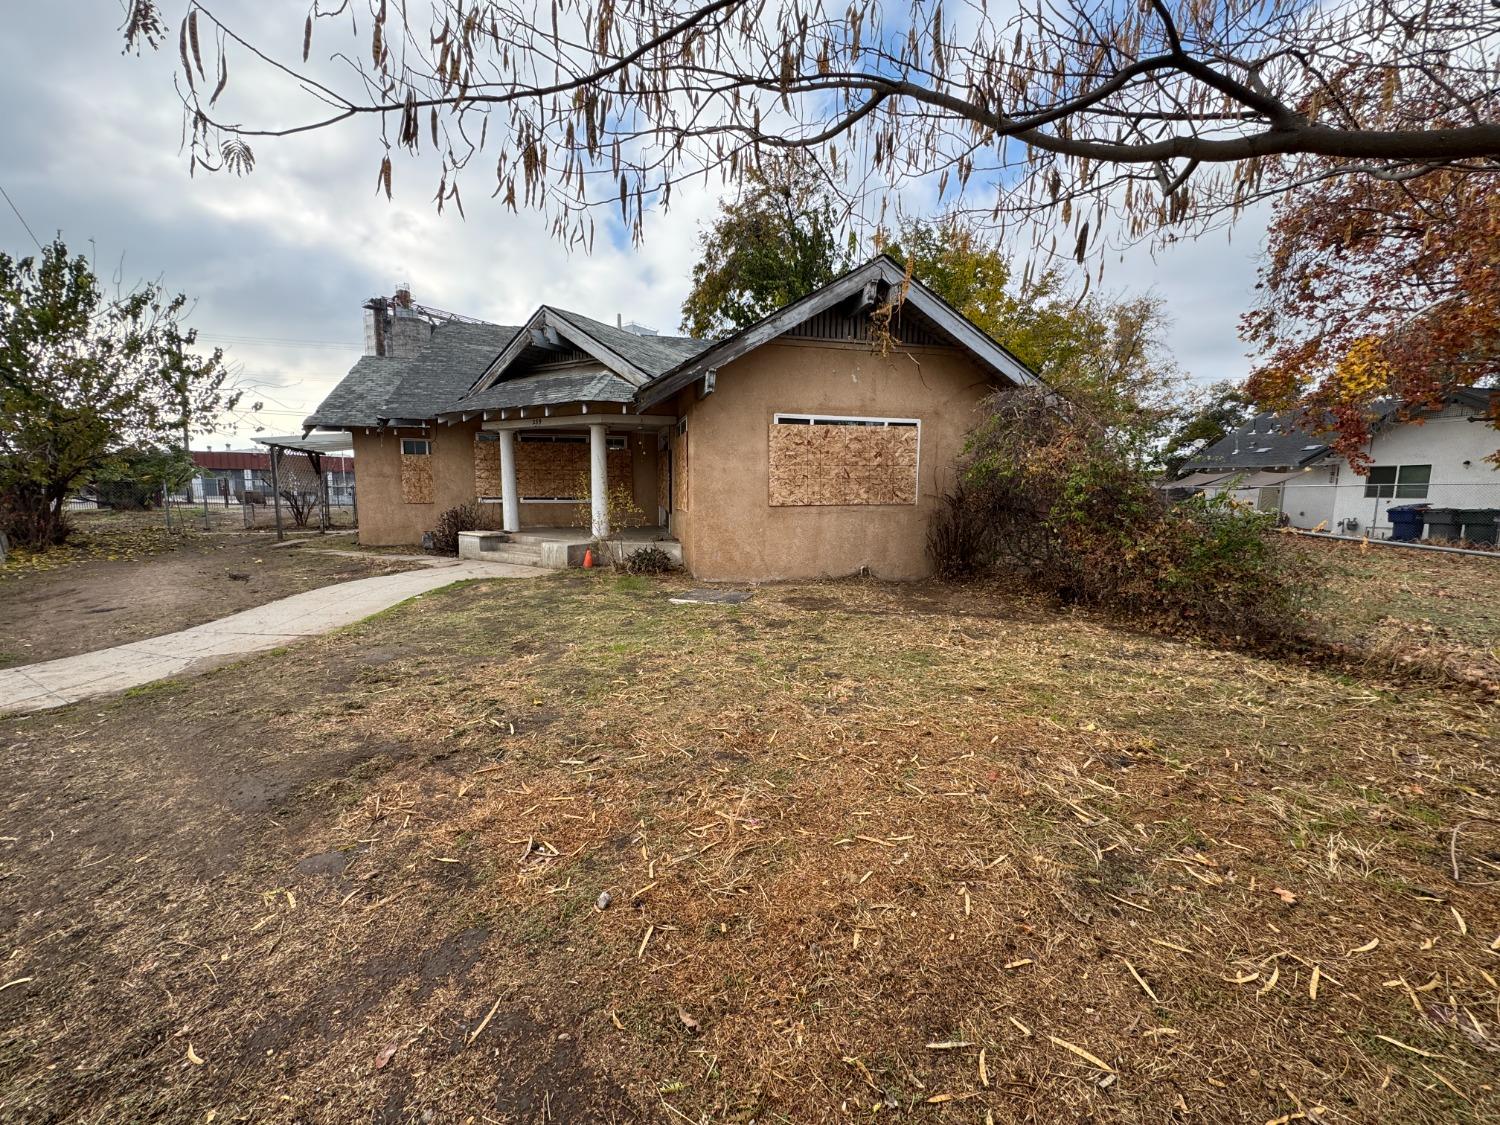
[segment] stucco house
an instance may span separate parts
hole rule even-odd
[[[1188,475],[1171,485],[1210,494],[1224,492],[1267,511],[1279,512],[1291,527],[1386,538],[1392,531],[1388,508],[1414,504],[1467,511],[1500,510],[1500,469],[1488,459],[1500,446],[1500,438],[1492,424],[1499,389],[1458,388],[1437,408],[1410,415],[1393,403],[1382,409],[1365,449],[1372,463],[1368,475],[1355,474],[1342,456],[1331,453],[1327,439],[1298,424],[1298,418],[1261,413],[1184,465]]]
[[[624,490],[640,514],[629,537],[660,541],[701,579],[760,580],[868,573],[891,578],[916,578],[931,571],[925,548],[928,525],[949,486],[978,402],[998,386],[1037,382],[1027,366],[883,255],[728,338],[708,341],[660,335],[542,304],[522,325],[502,326],[427,314],[404,293],[367,304],[366,353],[305,423],[308,428],[350,430],[359,472],[360,540],[371,545],[418,544],[444,509],[477,499],[496,535],[470,538],[499,558],[538,557],[557,565],[577,558],[582,537],[613,534],[606,492]],[[590,500],[589,529],[570,527],[583,497]]]

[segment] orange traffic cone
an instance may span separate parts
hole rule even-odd
[[[593,558],[591,549],[586,549],[583,561],[583,568],[590,569],[594,566]]]

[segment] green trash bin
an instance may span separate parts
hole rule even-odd
[[[1500,509],[1487,508],[1485,509],[1461,509],[1456,512],[1460,525],[1462,538],[1474,544],[1495,545],[1497,541],[1497,518],[1500,518]]]

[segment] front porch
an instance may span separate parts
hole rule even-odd
[[[459,558],[537,566],[552,569],[564,569],[583,565],[585,552],[596,545],[596,539],[589,529],[578,527],[535,527],[520,531],[479,531],[461,532],[459,536]],[[603,543],[604,549],[612,551],[617,562],[645,545],[652,545],[662,550],[680,567],[683,563],[681,544],[662,526],[644,526],[618,530]]]
[[[586,536],[584,542],[612,537],[611,490],[622,486],[640,510],[634,514],[665,525],[669,502],[662,486],[662,445],[677,419],[663,415],[601,415],[589,412],[590,404],[584,403],[581,414],[554,414],[546,407],[541,417],[505,417],[493,419],[485,411],[476,448],[476,486],[481,502],[498,502],[501,529],[513,535],[544,534],[549,542],[564,536]],[[537,527],[535,521],[540,508],[547,524],[553,523],[546,505],[586,505],[588,528]]]

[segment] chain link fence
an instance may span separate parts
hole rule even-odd
[[[1491,545],[1500,535],[1500,482],[1432,481],[1406,483],[1329,480],[1326,471],[1294,475],[1283,482],[1256,487],[1225,490],[1236,500],[1278,515],[1283,524],[1297,528],[1380,539],[1391,538],[1396,529],[1389,510],[1414,506],[1425,507],[1421,538],[1430,541]]]

